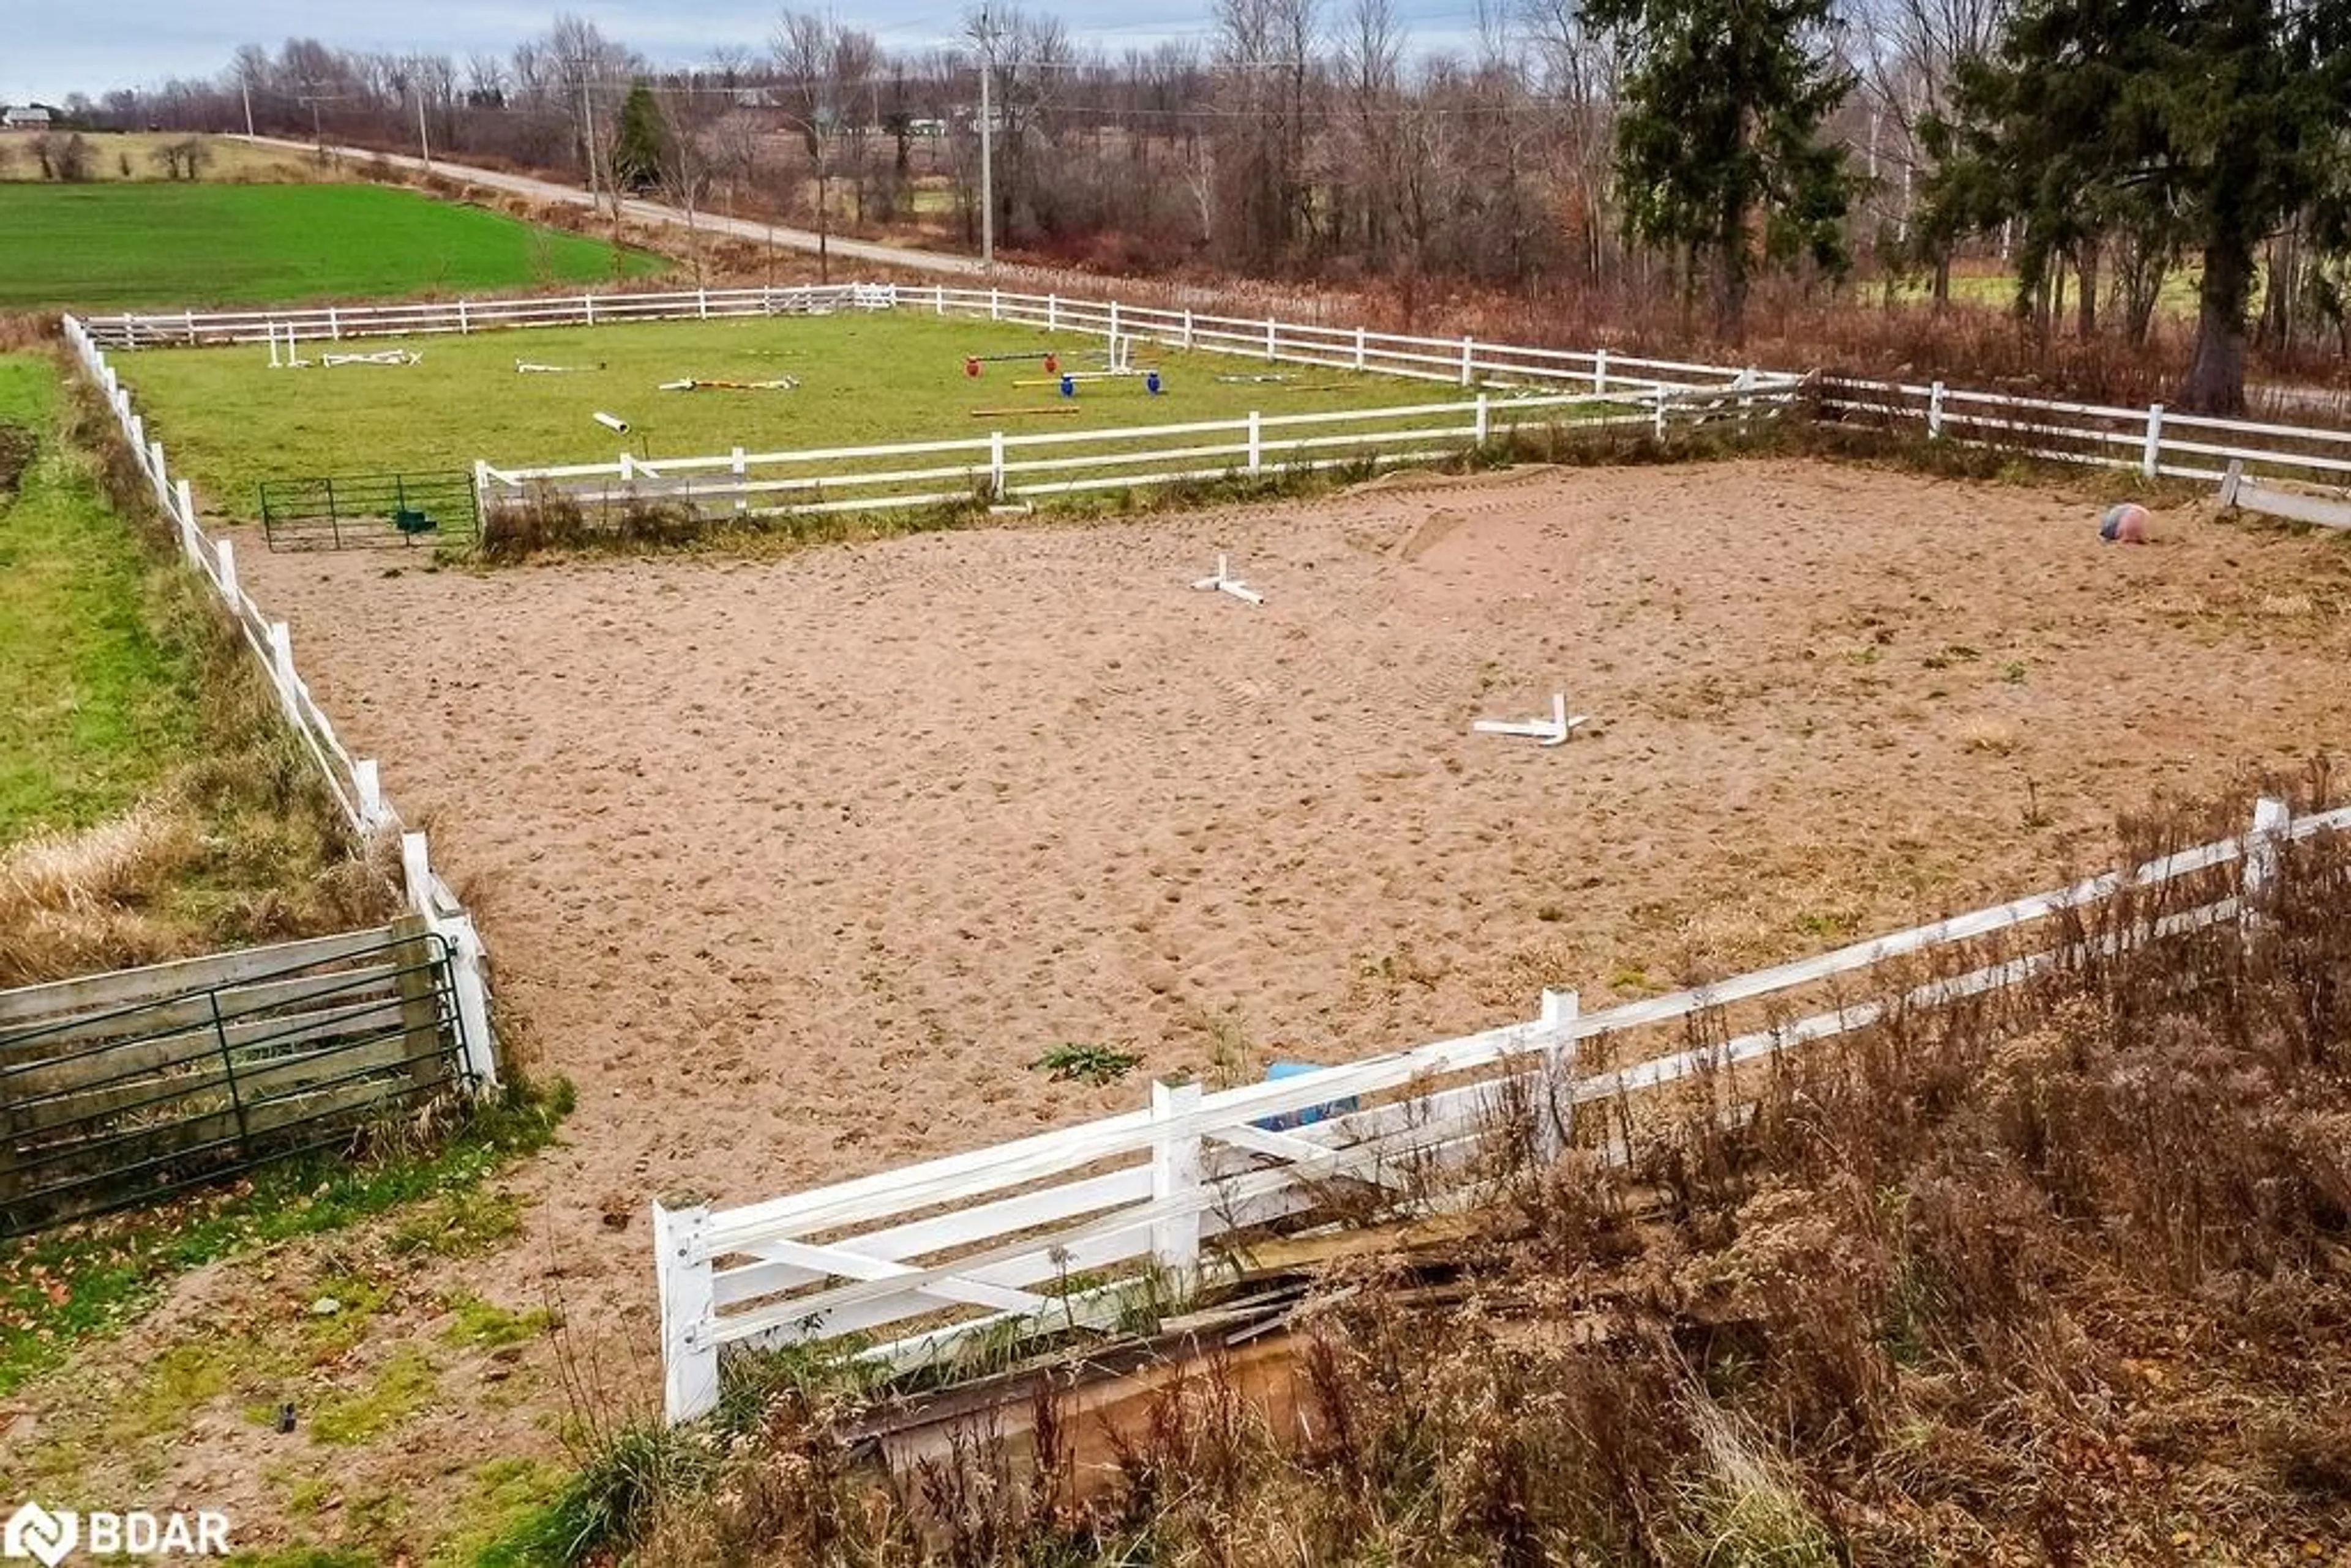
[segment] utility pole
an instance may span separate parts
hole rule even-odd
[[[421,152],[421,160],[426,170],[430,170],[432,162],[427,129],[425,98],[423,84],[420,79],[416,85],[416,101]]]
[[[571,62],[580,72],[580,93],[589,188],[591,198],[591,213],[599,209],[600,199],[594,125],[592,115],[592,99],[590,94],[587,70],[590,61],[584,57],[578,57]],[[614,205],[617,219],[618,203],[616,198]]]
[[[240,78],[240,87],[243,102],[246,134],[248,139],[255,137],[255,130],[250,98],[250,78]]]
[[[994,214],[992,174],[992,147],[993,132],[992,91],[993,31],[987,10],[984,5],[979,14],[978,33],[981,52],[980,69],[980,137],[982,262],[984,269],[992,269]]]
[[[327,162],[327,149],[324,141],[319,106],[328,95],[320,94],[315,90],[320,84],[315,80],[306,80],[303,85],[308,90],[298,99],[310,108],[313,115],[314,135],[318,158],[322,165]]]

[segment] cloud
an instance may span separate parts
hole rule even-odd
[[[549,28],[559,5],[526,5],[510,0],[409,0],[396,6],[357,0],[246,0],[241,4],[189,5],[186,0],[114,0],[104,29],[91,28],[87,11],[67,5],[25,5],[0,55],[0,102],[57,101],[75,90],[99,97],[110,89],[152,84],[170,77],[212,77],[223,70],[240,44],[256,43],[273,50],[287,37],[314,37],[334,47],[373,51],[500,52]],[[570,6],[615,38],[664,64],[702,60],[721,45],[764,48],[779,7],[727,0],[669,5],[579,5]],[[1030,3],[1027,8],[1059,16],[1077,40],[1116,52],[1173,37],[1205,37],[1210,30],[1204,7],[1136,6],[1115,0],[1067,0],[1058,5]],[[955,38],[970,6],[962,0],[864,0],[847,19],[875,33],[892,49],[916,49]],[[1468,0],[1408,0],[1398,7],[1408,26],[1418,15],[1423,31],[1458,32]]]

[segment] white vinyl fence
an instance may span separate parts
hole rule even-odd
[[[1605,350],[1565,350],[1256,319],[1000,289],[887,284],[847,284],[779,288],[716,289],[278,310],[131,313],[90,318],[84,331],[100,348],[138,348],[420,335],[527,328],[895,309],[1000,321],[1257,360],[1387,374],[1458,386],[1665,394],[1670,390],[1729,384],[1741,369],[1639,358]],[[1837,379],[1823,382],[1815,407],[1838,420],[1921,431],[1930,438],[2006,449],[2046,460],[2137,470],[2143,475],[2218,481],[2232,460],[2252,476],[2343,490],[2351,486],[2351,431],[2181,414],[2158,405],[2127,408],[1907,382]]]
[[[592,327],[635,321],[828,314],[841,310],[890,308],[896,290],[893,285],[847,284],[770,288],[709,289],[622,295],[580,294],[476,300],[201,312],[189,310],[89,317],[82,325],[99,348],[131,350],[274,342],[301,345],[368,338],[453,335],[528,327]]]
[[[2220,481],[2231,463],[2272,477],[2341,489],[2351,485],[2351,431],[2222,419],[2171,412],[2160,404],[2135,408],[2035,399],[1952,388],[1939,382],[1925,385],[1830,378],[1820,384],[1818,404],[1822,411],[1853,422],[1919,429],[1931,440],[2009,451],[2041,460],[2136,471],[2142,476]]]
[[[1630,429],[1663,442],[1670,433],[1710,426],[1744,434],[1783,413],[1800,389],[1796,379],[1741,373],[1723,384],[1613,392],[1499,396],[1484,391],[1451,401],[1370,409],[1268,415],[1258,410],[1235,419],[1081,431],[1012,434],[860,447],[656,459],[622,455],[613,463],[512,468],[475,464],[476,507],[487,530],[502,508],[532,507],[557,496],[583,509],[677,505],[709,518],[906,508],[970,501],[1008,503],[1080,492],[1341,467],[1443,461],[1533,427],[1576,434]]]
[[[1206,1269],[1204,1244],[1327,1205],[1335,1180],[1382,1191],[1396,1211],[1456,1204],[1476,1194],[1431,1181],[1471,1164],[1518,1107],[1531,1107],[1538,1152],[1562,1146],[1574,1106],[1618,1109],[1633,1095],[1872,1025],[1886,1009],[1838,998],[1841,979],[2126,896],[2129,920],[2100,941],[2112,948],[2260,917],[2283,841],[2351,829],[2351,807],[2294,821],[2282,801],[2261,801],[2248,834],[2179,852],[2138,867],[1707,986],[1580,1015],[1573,992],[1546,992],[1540,1018],[1379,1057],[1209,1094],[1197,1084],[1154,1084],[1149,1108],[768,1201],[730,1208],[653,1207],[653,1231],[668,1416],[675,1422],[707,1413],[718,1399],[721,1351],[835,1340],[900,1370],[945,1360],[965,1344],[1033,1332],[1113,1326],[1140,1297],[1182,1293]],[[2023,983],[2067,958],[2064,941],[1913,988],[1897,1005],[1926,1009]],[[1733,1037],[1608,1068],[1614,1043],[1761,1002],[1767,1025]],[[1803,988],[1827,988],[1833,1006],[1791,1019],[1783,998]]]
[[[382,790],[377,761],[350,756],[295,665],[288,625],[267,616],[239,583],[234,542],[204,532],[188,480],[171,476],[161,440],[151,440],[144,422],[99,344],[78,319],[68,316],[64,332],[81,366],[106,400],[162,510],[176,528],[187,562],[214,591],[264,669],[290,726],[318,766],[328,788],[354,831],[363,837],[401,831],[405,891],[414,911],[448,945],[473,1078],[486,1086],[497,1082],[496,1053],[489,1019],[486,958],[471,915],[430,864],[425,834],[403,831],[401,817]]]

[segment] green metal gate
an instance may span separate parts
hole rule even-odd
[[[266,481],[260,486],[260,507],[266,539],[270,549],[378,548],[472,542],[479,529],[476,499],[471,473],[456,472],[322,476]]]
[[[413,916],[381,929],[0,993],[0,1237],[167,1196],[271,1161],[344,1144],[368,1121],[409,1109],[467,1081],[463,1031],[446,944]]]

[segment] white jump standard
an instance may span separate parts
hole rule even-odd
[[[1541,747],[1549,747],[1562,745],[1570,738],[1573,731],[1588,722],[1588,716],[1568,714],[1564,693],[1554,694],[1552,716],[1549,719],[1517,721],[1481,719],[1473,722],[1472,732],[1535,738]]]
[[[1197,591],[1220,591],[1252,605],[1260,605],[1265,601],[1262,594],[1251,589],[1244,582],[1229,574],[1228,555],[1219,553],[1215,575],[1195,580],[1191,586]]]

